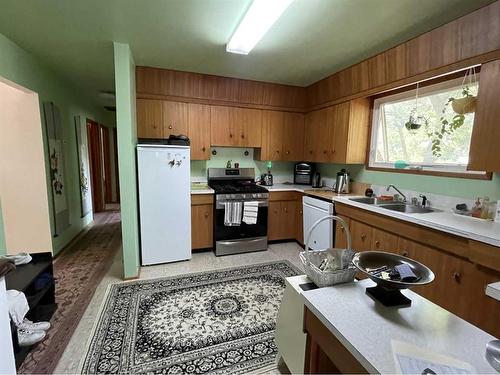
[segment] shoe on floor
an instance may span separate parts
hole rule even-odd
[[[42,341],[45,337],[46,335],[45,331],[34,331],[22,329],[18,329],[17,332],[19,345],[22,346],[30,346],[38,342]]]
[[[48,330],[51,326],[52,325],[48,322],[37,322],[35,323],[27,319],[23,319],[25,320],[16,327],[20,329],[31,331],[44,331]]]

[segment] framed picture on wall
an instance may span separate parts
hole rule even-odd
[[[70,217],[67,193],[67,186],[65,176],[64,151],[64,146],[63,133],[60,112],[58,107],[52,102],[45,102],[43,105],[44,116],[46,125],[47,145],[49,161],[50,185],[53,220],[53,235],[57,236],[63,232],[70,224]]]
[[[82,218],[88,215],[92,209],[92,201],[90,177],[89,155],[88,150],[88,145],[87,130],[85,122],[83,124],[81,116],[75,116],[75,127],[77,151],[79,170],[80,205],[81,209],[81,216]]]

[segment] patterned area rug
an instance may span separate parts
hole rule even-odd
[[[54,273],[56,285],[56,300],[58,307],[51,320],[52,327],[47,333],[47,337],[32,349],[19,368],[18,373],[32,374],[53,373],[55,368],[93,295],[98,285],[109,268],[121,242],[120,215],[118,211],[96,214],[94,225],[73,245],[69,248],[64,250],[54,261]]]
[[[111,285],[99,318],[89,342],[89,347],[82,366],[82,373],[88,374],[95,373],[230,373],[234,374],[261,371],[275,366],[276,347],[274,337],[277,314],[284,290],[286,277],[300,274],[299,270],[287,261],[275,262],[168,278],[127,282]]]

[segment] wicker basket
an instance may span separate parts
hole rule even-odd
[[[307,235],[305,249],[305,251],[300,252],[299,256],[304,266],[305,271],[308,277],[319,287],[329,286],[353,281],[357,270],[355,266],[351,264],[347,269],[332,271],[322,271],[319,267],[321,263],[325,260],[330,252],[330,249],[322,250],[310,250],[310,243],[311,235],[321,222],[328,220],[338,221],[344,229],[347,240],[347,249],[351,250],[351,237],[349,229],[345,221],[341,217],[330,215],[322,218],[315,222],[310,229]]]

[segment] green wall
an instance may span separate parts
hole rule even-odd
[[[238,161],[241,167],[255,168],[257,175],[268,172],[264,161],[257,161],[253,159],[253,154],[254,150],[251,148],[246,149],[244,148],[216,147],[211,149],[217,151],[217,155],[211,155],[211,159],[206,161],[191,161],[191,177],[198,179],[206,179],[207,173],[207,168],[225,168],[227,160],[232,160],[233,164]],[[293,179],[293,162],[278,162],[273,162],[272,172],[275,177],[284,176],[291,176]],[[244,152],[249,150],[249,155],[245,157]]]
[[[379,185],[384,185],[393,184],[404,189],[464,198],[473,198],[487,196],[494,200],[500,200],[500,174],[493,174],[492,180],[482,180],[442,177],[435,176],[419,175],[391,172],[383,172],[366,170],[364,165],[349,165],[321,164],[319,169],[323,176],[330,177],[335,177],[337,171],[345,167],[351,174],[352,179],[355,181]]]
[[[132,278],[138,276],[140,264],[139,251],[139,234],[137,184],[136,151],[137,140],[136,127],[135,65],[129,45],[115,42],[114,47],[115,80],[116,98],[116,113],[117,131],[119,176],[121,211],[122,235],[123,269],[124,278]]]
[[[71,226],[52,240],[53,251],[55,255],[84,228],[92,219],[92,213],[81,219],[80,200],[79,175],[77,158],[76,139],[74,125],[74,116],[79,115],[83,118],[89,118],[107,125],[112,125],[112,117],[103,109],[95,105],[64,79],[53,72],[29,53],[0,33],[0,76],[19,85],[38,93],[41,109],[43,102],[52,101],[60,108],[62,124],[64,124],[63,133],[66,182]],[[48,169],[47,152],[44,152],[45,156],[47,183],[49,187],[49,194],[51,194]],[[42,128],[45,124],[42,111]],[[44,136],[44,146],[46,151],[46,140]],[[52,215],[51,215],[51,225],[53,228]],[[45,127],[42,133],[45,134]]]

